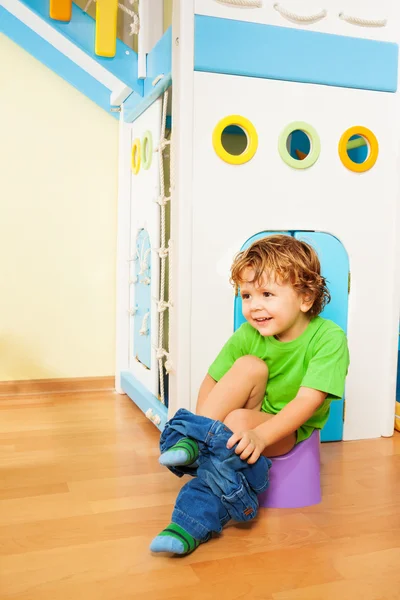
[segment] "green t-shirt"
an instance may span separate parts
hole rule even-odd
[[[311,320],[306,330],[297,338],[289,342],[280,342],[272,336],[264,337],[246,321],[229,339],[209,369],[208,374],[218,382],[239,357],[246,355],[257,356],[268,365],[269,374],[266,391],[261,410],[271,414],[276,414],[296,396],[300,387],[307,387],[327,393],[327,397],[323,404],[303,426],[298,430],[297,437],[298,442],[309,437],[315,428],[321,429],[328,419],[331,400],[341,399],[344,393],[344,386],[349,364],[349,356],[346,335],[338,325],[321,317],[317,317]]]

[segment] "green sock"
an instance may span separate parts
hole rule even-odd
[[[188,532],[178,525],[174,523],[171,523],[153,539],[150,546],[150,550],[154,552],[171,552],[182,555],[188,554],[194,551],[199,546],[200,542],[191,536]]]
[[[187,438],[182,438],[173,446],[162,454],[159,459],[160,464],[167,466],[173,466],[192,465],[196,460],[199,454],[198,444],[195,440],[185,437]]]

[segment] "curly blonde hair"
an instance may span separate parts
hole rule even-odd
[[[230,282],[234,285],[236,295],[240,285],[243,281],[242,276],[244,269],[249,268],[254,269],[254,277],[252,282],[260,283],[265,272],[271,274],[281,282],[291,284],[296,292],[312,299],[313,303],[308,312],[311,318],[317,316],[331,299],[330,293],[326,285],[326,280],[321,274],[320,262],[316,251],[307,243],[288,235],[277,234],[256,240],[251,246],[237,254],[232,265]]]

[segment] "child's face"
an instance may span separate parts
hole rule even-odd
[[[305,314],[312,307],[312,301],[307,300],[295,291],[290,283],[283,283],[268,273],[264,273],[262,280],[258,282],[250,282],[254,277],[254,271],[250,268],[245,268],[242,274],[243,282],[240,287],[243,315],[248,322],[264,336],[275,336],[281,341],[290,341],[297,338],[307,327],[310,318]]]

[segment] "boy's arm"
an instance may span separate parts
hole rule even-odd
[[[251,452],[244,453],[249,464],[255,463],[266,447],[275,443],[293,433],[311,417],[314,413],[323,403],[328,394],[315,389],[304,387],[300,387],[299,391],[295,398],[290,402],[277,414],[271,419],[251,430],[233,434],[228,441],[227,447],[231,448],[238,442],[235,454],[242,454],[247,447]]]

